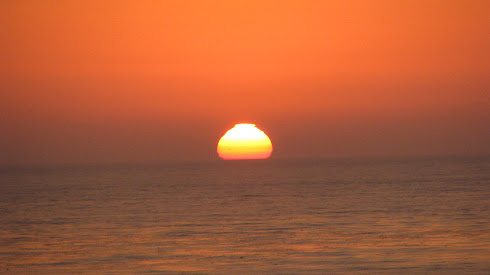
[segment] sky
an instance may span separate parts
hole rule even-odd
[[[271,158],[282,158],[444,155],[490,154],[489,108],[490,74],[490,1],[152,1],[7,1],[0,3],[0,165],[70,163],[149,162],[175,160],[217,160],[216,146],[220,137],[237,123],[254,123],[270,137],[275,148]]]

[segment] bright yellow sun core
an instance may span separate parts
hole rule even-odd
[[[237,124],[231,129],[224,134],[218,142],[217,151],[221,159],[265,159],[271,156],[272,150],[272,144],[268,136],[264,132],[257,128],[254,124],[243,123],[241,124]]]

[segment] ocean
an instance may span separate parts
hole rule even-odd
[[[490,274],[490,158],[486,156],[474,157],[440,157],[381,159],[318,159],[180,162],[155,164],[82,165],[5,167],[0,170],[0,274],[71,274],[75,273],[104,274],[137,273],[176,274],[283,274],[378,273]]]

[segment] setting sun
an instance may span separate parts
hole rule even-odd
[[[240,124],[237,124],[231,129],[224,134],[218,142],[217,151],[221,159],[265,159],[271,156],[272,150],[272,144],[268,136],[262,131],[255,126],[255,124],[249,124],[244,123]]]

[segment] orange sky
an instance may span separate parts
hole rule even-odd
[[[490,5],[488,1],[1,1],[0,6],[0,99],[2,134],[0,138],[0,164],[151,161],[218,158],[215,151],[217,142],[224,132],[240,121],[254,123],[268,134],[274,145],[273,157],[320,157],[448,154],[485,154],[490,152],[489,140],[490,42]]]

